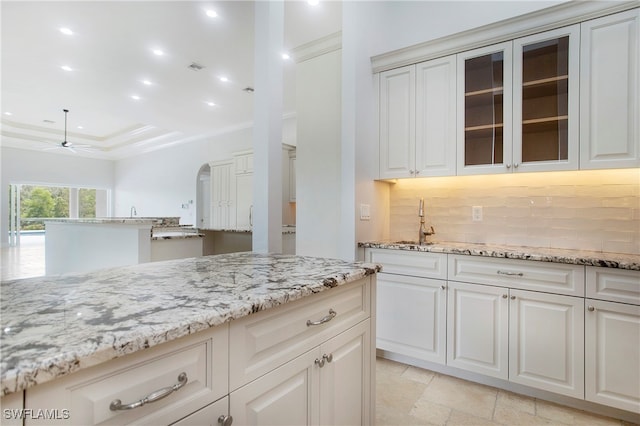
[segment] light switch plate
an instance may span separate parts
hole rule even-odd
[[[360,220],[370,220],[370,205],[368,204],[360,204]]]

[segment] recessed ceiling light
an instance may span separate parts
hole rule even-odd
[[[153,49],[153,53],[158,56],[163,56],[164,54],[164,52],[160,49]]]
[[[4,114],[8,116],[14,115],[10,112],[5,112]]]
[[[312,6],[317,6],[319,4],[319,0],[308,0],[307,3]]]
[[[66,35],[72,35],[73,33],[74,32],[70,29],[65,27],[63,27],[59,29],[61,33],[65,34]]]
[[[230,80],[225,76],[221,76],[219,77],[220,81],[224,82],[228,82]]]
[[[216,105],[214,102],[211,102],[209,101],[205,103],[207,104],[207,105],[212,107]]]
[[[131,98],[135,100],[139,100],[141,99],[140,96],[136,95],[131,95]]]
[[[288,60],[290,59],[290,55],[289,54],[285,52],[286,53],[282,53],[282,59],[284,60]]]
[[[68,71],[72,71],[73,70],[70,66],[66,65],[64,65],[60,67],[62,70]]]
[[[84,127],[80,125],[76,127],[79,129],[83,129]]]
[[[206,15],[209,17],[214,18],[218,16],[217,12],[214,10],[210,9],[206,11]]]
[[[145,85],[152,85],[152,82],[148,80],[142,80],[142,83]]]

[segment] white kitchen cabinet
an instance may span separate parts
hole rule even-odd
[[[400,68],[379,73],[379,179],[388,179],[414,176],[415,171],[415,64]]]
[[[235,190],[235,176],[234,163],[230,161],[219,162],[211,163],[211,227],[215,229],[231,229],[235,228]]]
[[[289,202],[296,202],[296,151],[292,149],[289,153]]]
[[[581,23],[580,141],[580,169],[639,167],[640,162],[640,81],[640,8],[622,12]]]
[[[116,424],[121,425],[134,423],[151,425],[168,424],[179,420],[223,397],[228,394],[228,325],[214,328],[139,352],[30,388],[26,392],[25,407],[29,409],[68,409],[70,416],[59,415],[57,419],[35,418],[25,418],[25,425],[49,424],[70,425]],[[174,391],[164,398],[130,409],[124,407],[173,385]],[[227,414],[226,409],[219,414]]]
[[[455,175],[456,89],[456,63],[454,55],[384,72],[380,74],[380,179],[408,177],[449,176]]]
[[[237,424],[266,425],[312,425],[316,424],[355,425],[370,425],[371,376],[370,335],[370,321],[366,320],[346,331],[231,393],[230,398],[230,411]]]
[[[458,54],[458,168],[458,174],[477,174],[563,170],[574,170],[578,168],[579,54],[579,25],[574,25]]]
[[[447,308],[447,365],[506,380],[508,376],[508,332],[509,328],[508,319],[509,308],[508,289],[492,286],[453,282],[449,281],[448,285]]]
[[[229,417],[229,397],[225,397],[188,416],[171,425],[172,426],[227,426],[231,424],[233,419]]]
[[[382,350],[411,357],[417,359],[442,364],[446,363],[446,285],[447,261],[446,254],[379,249],[367,249],[365,255],[368,262],[380,263],[386,272],[377,274],[377,304],[376,347]]]
[[[253,174],[249,173],[235,176],[236,208],[236,229],[243,230],[248,230],[252,229],[253,221]]]
[[[253,154],[250,150],[245,152],[238,153],[234,156],[235,172],[236,174],[240,174],[253,173]]]
[[[537,292],[509,289],[509,381],[581,399],[584,397],[584,305],[583,298]]]
[[[618,270],[606,268],[587,267],[587,293],[585,319],[585,359],[586,382],[585,398],[590,401],[626,410],[640,415],[640,339],[640,275],[639,271]]]

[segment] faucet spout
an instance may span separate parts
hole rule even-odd
[[[425,228],[424,211],[424,201],[421,197],[420,201],[418,214],[420,218],[419,236],[418,241],[419,245],[426,244],[426,236],[434,235],[435,233],[433,226],[430,226],[428,230]]]

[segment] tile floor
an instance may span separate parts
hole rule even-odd
[[[19,278],[24,278],[38,276],[43,276],[45,273],[45,263],[44,234],[39,234],[35,235],[26,235],[21,237],[20,246],[16,247],[8,247],[0,249],[0,280],[2,281]]]
[[[474,383],[384,359],[378,357],[376,367],[377,372],[376,403],[376,425],[383,425],[520,425],[621,425],[628,426],[633,424],[615,419],[600,416],[533,398],[526,397],[491,387]]]

